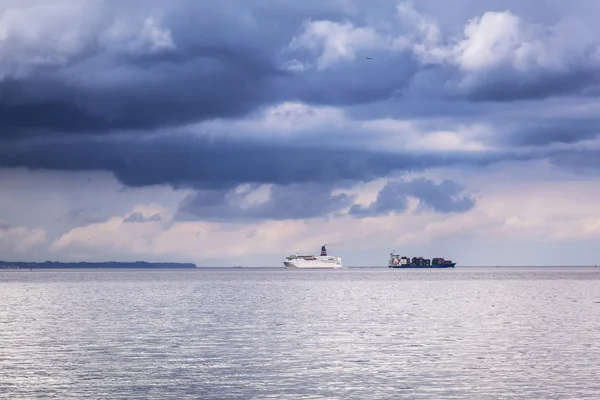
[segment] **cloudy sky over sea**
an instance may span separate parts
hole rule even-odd
[[[296,250],[316,254],[324,243],[348,265],[386,265],[390,250],[409,255],[452,258],[461,265],[596,264],[600,239],[600,71],[600,3],[596,0],[423,0],[403,1],[381,0],[202,0],[113,0],[0,0],[0,260],[156,260],[191,261],[201,265],[233,265],[282,266],[282,257]]]

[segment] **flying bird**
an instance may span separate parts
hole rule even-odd
[[[368,60],[372,60],[372,58],[370,57],[364,57]]]

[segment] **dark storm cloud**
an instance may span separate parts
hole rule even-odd
[[[595,138],[600,134],[600,118],[546,118],[533,122],[522,122],[518,126],[513,128],[510,134],[498,137],[498,143],[505,144],[518,147],[523,146],[543,146],[555,143],[563,143],[567,144],[574,143]]]
[[[65,171],[91,171],[96,170],[112,172],[118,180],[127,186],[138,187],[153,185],[169,185],[175,188],[232,188],[244,183],[272,184],[285,185],[295,183],[334,183],[368,181],[382,177],[394,172],[417,171],[433,167],[458,165],[469,166],[483,166],[503,160],[529,159],[530,155],[514,155],[507,153],[488,154],[456,153],[451,154],[395,153],[357,148],[340,147],[336,142],[320,141],[308,142],[300,138],[295,141],[241,139],[200,137],[188,135],[170,135],[148,138],[136,138],[131,136],[115,138],[90,138],[42,140],[6,144],[0,148],[0,167],[19,167]]]
[[[418,65],[415,59],[408,54],[390,55],[377,51],[364,51],[359,53],[357,62],[343,63],[334,68],[316,72],[311,71],[294,75],[294,79],[290,79],[286,88],[290,98],[301,100],[310,104],[319,105],[350,106],[374,102],[391,98],[398,95],[405,88],[409,85],[414,75],[418,70]],[[376,59],[376,62],[368,62],[362,59],[362,55],[368,55]]]
[[[398,36],[409,29],[394,18],[396,1],[376,1],[367,8],[334,1],[277,2],[236,0],[225,3],[214,0],[197,2],[179,0],[167,3],[155,1],[126,3],[110,1],[83,10],[85,29],[70,31],[71,25],[65,25],[64,35],[79,44],[78,50],[65,53],[65,61],[47,64],[27,63],[40,54],[52,59],[52,48],[64,38],[54,30],[37,43],[23,43],[18,35],[9,29],[1,54],[7,62],[0,79],[0,138],[57,133],[105,133],[117,130],[150,130],[187,124],[213,118],[232,118],[244,116],[258,107],[286,100],[299,100],[311,103],[349,106],[384,100],[394,96],[410,100],[413,96],[451,100],[461,98],[476,102],[543,98],[548,96],[583,93],[590,95],[600,80],[595,68],[591,68],[586,58],[570,60],[565,69],[555,73],[533,70],[517,73],[508,68],[491,71],[467,88],[456,86],[466,75],[451,65],[421,65],[410,51],[393,53],[383,49],[358,51],[355,61],[342,61],[329,69],[320,70],[310,69],[300,73],[282,69],[285,62],[294,59],[313,63],[320,52],[287,49],[291,39],[300,34],[308,21],[352,22],[354,27],[369,27],[370,21],[386,20]],[[464,25],[467,17],[479,15],[481,6],[468,1],[468,8],[451,22]],[[153,29],[169,33],[172,43],[155,48],[153,42],[158,34]],[[107,36],[116,22],[130,29],[122,36]],[[155,25],[142,35],[146,18],[156,15]],[[426,3],[416,5],[435,16],[438,8]],[[46,20],[31,20],[43,33]],[[441,108],[433,103],[426,113],[434,114]],[[372,56],[373,60],[366,62],[364,55]],[[442,21],[450,18],[440,14]]]
[[[343,211],[349,207],[350,215],[359,218],[384,215],[394,212],[403,213],[408,207],[408,197],[414,197],[420,200],[419,210],[429,210],[440,213],[462,213],[474,208],[475,200],[465,195],[461,196],[463,188],[454,182],[446,180],[439,184],[425,179],[416,179],[408,182],[390,182],[382,189],[375,202],[366,207],[354,204],[355,196],[344,193],[332,194],[333,186],[325,184],[296,184],[271,187],[269,199],[263,202],[248,204],[243,203],[244,194],[233,190],[202,190],[189,195],[180,205],[177,218],[183,220],[226,221],[248,221],[269,219],[278,220],[301,219],[320,217]]]
[[[332,185],[322,184],[294,184],[282,186],[271,186],[269,200],[263,202],[243,206],[238,203],[243,199],[243,194],[225,190],[199,191],[188,196],[180,205],[179,212],[176,218],[183,219],[199,219],[207,221],[245,220],[247,221],[269,219],[279,220],[312,218],[330,214],[350,206],[353,202],[353,197],[344,193],[332,195]]]
[[[474,102],[509,102],[517,100],[539,100],[556,96],[580,95],[585,96],[597,96],[600,83],[600,73],[596,68],[590,69],[585,66],[575,66],[569,70],[552,72],[535,70],[520,74],[505,70],[491,71],[476,85],[464,92],[464,98]]]
[[[155,65],[157,73],[144,79],[125,82],[119,87],[93,88],[57,81],[50,82],[35,78],[5,81],[0,84],[0,137],[13,137],[28,134],[55,132],[62,133],[98,133],[126,129],[151,129],[184,124],[190,122],[217,117],[233,117],[243,115],[263,103],[267,103],[281,99],[270,85],[276,79],[285,75],[284,71],[278,71],[276,67],[252,54],[233,54],[224,50],[214,51],[203,49],[196,57],[180,64],[162,67]],[[43,94],[35,92],[45,90]]]
[[[499,102],[572,94],[593,95],[599,77],[585,52],[571,58],[559,72],[544,72],[535,67],[516,73],[508,62],[483,72],[467,86],[458,85],[470,75],[451,62],[440,65],[422,64],[411,51],[357,50],[356,59],[340,61],[328,69],[295,72],[283,69],[285,62],[293,59],[314,64],[321,52],[286,48],[292,39],[302,33],[308,21],[350,21],[354,27],[374,27],[397,36],[412,28],[394,19],[396,1],[378,0],[367,6],[339,1],[205,1],[201,2],[178,0],[171,2],[137,1],[127,2],[108,1],[87,10],[74,31],[71,19],[57,20],[49,34],[31,42],[9,30],[0,47],[0,141],[0,166],[70,171],[99,170],[112,172],[125,186],[168,185],[179,187],[227,189],[243,183],[297,184],[367,181],[395,172],[450,165],[483,165],[502,160],[528,159],[539,155],[500,153],[483,155],[395,154],[345,148],[324,139],[332,132],[310,132],[311,142],[217,140],[179,136],[134,140],[116,135],[128,130],[141,137],[155,131],[214,118],[235,119],[266,105],[286,100],[298,100],[321,105],[331,104],[349,107],[359,118],[400,116],[410,119],[439,116],[465,124],[484,119]],[[575,141],[595,136],[594,123],[578,128],[547,122],[522,124],[495,142],[516,146]],[[448,17],[435,1],[422,2],[423,10],[443,20],[446,31],[452,31],[487,9],[481,2],[464,1],[469,6]],[[42,34],[46,23],[53,17],[43,13],[30,21]],[[48,138],[51,132],[56,140],[31,141],[29,135]],[[72,42],[57,40],[66,37],[74,43],[66,49],[52,47]],[[104,133],[107,139],[90,138],[90,133]],[[55,59],[63,60],[47,64],[29,61]],[[55,33],[64,22],[64,37]],[[374,111],[372,104],[388,104]],[[151,15],[155,25],[146,26]],[[318,134],[325,144],[313,140]],[[171,42],[161,36],[169,32]]]
[[[419,208],[422,210],[431,210],[441,213],[460,213],[468,211],[474,207],[475,201],[471,198],[467,196],[459,196],[464,189],[459,185],[453,181],[445,180],[439,184],[426,179],[421,178],[406,182],[392,182],[387,184],[379,193],[376,200],[368,206],[354,205],[350,208],[350,214],[359,218],[386,215],[392,212],[400,213],[404,211],[408,208],[408,200],[410,196],[420,200]]]
[[[550,163],[563,169],[572,171],[579,175],[590,174],[597,176],[600,172],[600,150],[596,149],[584,149],[586,150],[568,151],[554,151],[549,153],[547,158]]]
[[[275,3],[262,1],[202,2],[177,1],[172,4],[149,2],[141,10],[107,1],[107,6],[95,11],[103,13],[95,19],[90,17],[92,33],[101,38],[116,20],[130,22],[133,38],[126,37],[102,44],[89,38],[90,32],[81,33],[81,50],[75,55],[69,54],[67,62],[43,66],[27,64],[28,74],[9,74],[0,80],[0,137],[19,137],[25,134],[108,132],[126,129],[150,129],[179,125],[214,118],[228,118],[242,116],[259,106],[288,99],[299,98],[321,103],[330,102],[339,104],[358,103],[388,96],[392,86],[406,79],[402,74],[386,79],[382,77],[381,68],[391,73],[391,66],[368,70],[349,69],[343,73],[328,73],[297,76],[281,68],[287,56],[281,53],[307,18],[340,20],[345,14],[335,2],[308,1],[301,4],[286,1]],[[147,44],[143,45],[133,41],[143,26],[144,18],[155,13],[162,16],[156,23],[156,28],[170,33],[173,45],[150,51]],[[3,53],[9,59],[22,60],[19,51],[26,51],[15,44],[6,48]],[[19,43],[11,37],[9,32],[7,43]],[[329,90],[323,90],[323,83],[329,84]],[[40,51],[45,43],[39,43]]]
[[[445,110],[456,108],[454,103],[458,102],[461,107],[455,112],[460,115],[481,108],[481,104],[490,103],[493,107],[499,104],[517,101],[532,101],[558,97],[576,96],[594,98],[600,94],[600,73],[591,58],[582,60],[559,70],[546,70],[542,68],[534,68],[518,71],[506,66],[489,68],[478,72],[462,71],[452,64],[419,65],[413,72],[405,86],[399,86],[398,95],[402,98],[420,100],[425,99],[426,114],[432,115],[438,114],[439,106],[434,103],[442,101],[441,113],[444,114]]]

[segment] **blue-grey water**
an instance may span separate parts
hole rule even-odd
[[[0,271],[0,399],[271,399],[398,399],[600,399],[600,268],[560,268],[417,270],[392,270],[386,268],[333,271],[301,271],[258,269],[156,270]]]

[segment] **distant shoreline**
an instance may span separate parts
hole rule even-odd
[[[67,262],[47,261],[43,262],[5,261],[0,261],[0,269],[101,269],[132,269],[155,268],[170,269],[197,268],[196,264],[190,263],[160,262],[146,262],[142,261],[130,262],[117,262],[113,261],[103,262]]]

